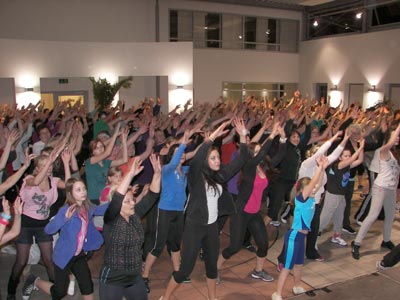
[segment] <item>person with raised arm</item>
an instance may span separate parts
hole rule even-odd
[[[279,276],[277,287],[277,291],[272,294],[272,300],[282,300],[282,293],[285,282],[291,270],[293,269],[294,279],[294,283],[293,292],[295,295],[305,293],[305,289],[301,285],[301,277],[302,267],[304,263],[304,254],[305,249],[304,245],[306,236],[310,230],[311,222],[315,209],[315,194],[322,183],[323,173],[328,165],[328,160],[323,155],[317,159],[318,167],[311,179],[308,177],[304,177],[298,180],[292,190],[291,197],[294,202],[294,215],[291,229],[286,233],[284,243],[284,266]]]
[[[142,257],[144,238],[144,230],[141,221],[141,217],[152,207],[159,197],[161,182],[161,165],[158,157],[154,154],[149,157],[154,172],[148,193],[138,204],[131,190],[130,184],[133,178],[142,171],[141,160],[136,159],[114,193],[112,199],[104,217],[104,229],[105,247],[104,262],[100,274],[100,300],[120,300],[124,297],[127,300],[147,300],[148,297],[145,285],[141,275],[142,265]]]
[[[361,227],[355,239],[351,244],[352,248],[352,257],[357,260],[361,257],[359,251],[362,241],[368,232],[370,226],[374,223],[383,207],[385,212],[384,228],[383,233],[383,240],[381,244],[381,247],[392,250],[395,246],[391,240],[391,233],[395,215],[397,198],[396,193],[399,177],[400,168],[397,160],[390,150],[395,146],[399,144],[400,124],[391,133],[389,138],[386,138],[386,143],[380,148],[375,151],[373,160],[371,161],[370,170],[378,174],[375,180],[372,189],[371,207],[367,217],[363,222]]]
[[[248,132],[243,121],[236,118],[233,123],[236,131],[240,136],[240,155],[228,165],[221,165],[220,155],[217,149],[212,147],[212,143],[219,137],[228,132],[225,128],[230,122],[225,122],[210,134],[206,136],[205,141],[191,161],[188,178],[189,197],[186,210],[186,218],[182,244],[182,254],[181,263],[179,271],[174,271],[164,294],[160,299],[165,300],[170,300],[173,293],[187,277],[189,277],[194,267],[200,247],[204,249],[204,259],[205,263],[208,292],[208,299],[214,300],[216,297],[216,283],[218,274],[217,263],[219,248],[219,234],[217,221],[218,213],[218,209],[222,192],[222,184],[228,181],[232,176],[238,172],[245,162],[248,156],[246,141],[246,137]]]

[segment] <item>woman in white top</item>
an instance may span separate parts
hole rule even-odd
[[[400,123],[396,129],[392,132],[388,141],[380,148],[376,150],[370,166],[371,171],[378,173],[372,188],[372,197],[370,210],[368,216],[364,221],[355,239],[352,243],[352,255],[354,259],[360,259],[359,249],[363,239],[367,233],[370,227],[376,220],[383,206],[385,214],[383,237],[381,247],[392,249],[396,246],[390,241],[392,227],[395,215],[396,201],[396,191],[399,179],[400,166],[390,150],[393,146],[398,145],[399,141],[400,127]]]

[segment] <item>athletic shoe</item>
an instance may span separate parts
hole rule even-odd
[[[32,274],[30,274],[26,280],[23,286],[22,291],[22,299],[25,300],[29,300],[33,291],[37,290],[39,289],[35,286],[35,282],[39,277]]]
[[[9,254],[16,255],[16,250],[15,246],[14,246],[10,244],[11,245],[7,245],[1,248],[1,252],[5,254]]]
[[[281,272],[284,267],[284,264],[279,261],[279,259],[277,259],[277,271],[280,272]]]
[[[250,252],[254,253],[256,252],[256,248],[251,244],[247,244],[249,245],[243,245],[242,247]]]
[[[314,259],[314,260],[318,262],[323,262],[326,260],[321,256],[318,257]]]
[[[356,231],[350,226],[346,226],[348,227],[343,227],[342,230],[343,231],[347,233],[352,235],[356,234]]]
[[[359,254],[360,245],[356,245],[353,240],[351,243],[351,249],[352,247],[351,253],[352,251],[352,257],[357,260],[361,259],[360,258],[360,252]]]
[[[73,296],[75,292],[75,280],[70,280],[67,292],[68,295]]]
[[[270,223],[269,224],[275,227],[278,227],[282,224],[278,221],[270,221]]]
[[[150,293],[149,278],[144,278],[143,276],[143,281],[145,285],[147,293]]]
[[[386,248],[390,250],[393,250],[391,249],[395,248],[395,246],[392,241],[386,241],[388,242],[382,241],[381,246],[382,248]]]
[[[257,279],[259,279],[266,282],[270,282],[274,280],[274,278],[266,272],[263,270],[259,271],[253,270],[251,274],[251,277]]]
[[[282,296],[280,295],[275,292],[274,292],[271,297],[272,300],[282,300]]]
[[[190,277],[186,277],[183,281],[183,283],[191,283],[191,281]]]
[[[301,286],[294,286],[292,290],[294,295],[298,295],[306,293],[306,290]]]
[[[341,246],[347,246],[347,242],[339,236],[334,236],[331,238],[331,242],[334,243],[339,244]]]
[[[290,215],[291,208],[290,203],[286,203],[285,209],[283,211],[281,215],[281,222],[285,224],[286,224],[288,219],[289,219]]]
[[[385,267],[383,264],[383,261],[377,261],[376,263],[376,267],[378,272],[381,271],[382,271],[388,268],[389,267]]]

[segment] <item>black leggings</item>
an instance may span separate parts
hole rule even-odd
[[[268,236],[265,225],[263,219],[259,213],[254,214],[250,214],[240,210],[237,214],[231,215],[230,232],[231,233],[230,240],[230,245],[222,251],[222,255],[225,259],[229,259],[233,255],[237,253],[242,247],[247,227],[253,237],[255,242],[257,246],[257,251],[256,253],[258,257],[264,257],[267,255],[268,247]]]
[[[8,295],[15,295],[18,285],[20,281],[20,277],[24,269],[28,262],[31,244],[24,244],[16,243],[16,260],[12,268],[8,283]],[[45,242],[43,243],[38,243],[39,248],[41,253],[42,260],[47,272],[49,280],[53,282],[54,280],[54,266],[52,260],[53,242]]]
[[[124,297],[127,300],[147,300],[148,296],[145,285],[141,276],[142,275],[137,275],[133,280],[132,285],[128,286],[117,285],[101,283],[99,287],[100,300],[120,300]]]
[[[178,283],[182,283],[185,278],[189,277],[194,268],[199,250],[202,248],[204,252],[204,258],[206,273],[206,277],[210,279],[216,279],[218,274],[217,266],[217,262],[219,251],[219,234],[217,222],[205,225],[189,219],[186,219],[182,242],[182,246],[181,263],[179,271],[173,271],[173,279]]]
[[[175,252],[180,251],[180,246],[182,238],[183,230],[184,218],[183,211],[171,211],[160,209],[158,209],[157,229],[155,245],[151,251],[151,254],[157,257],[159,257],[166,243],[167,243],[169,251]]]
[[[346,228],[351,227],[350,217],[351,207],[351,203],[354,191],[354,187],[355,183],[354,178],[352,179],[350,179],[346,187],[345,194],[346,207],[345,208],[343,222],[343,227]]]
[[[270,201],[269,206],[268,213],[268,217],[272,219],[272,221],[276,221],[278,220],[278,216],[283,202],[285,198],[286,193],[290,193],[292,189],[294,182],[289,182],[281,180],[278,180],[277,182],[270,186],[268,193]]]
[[[52,299],[53,300],[63,299],[67,294],[68,287],[70,279],[69,276],[71,272],[75,277],[80,289],[81,295],[89,295],[93,294],[93,284],[90,271],[86,260],[86,256],[82,251],[80,254],[72,258],[64,269],[59,268],[56,264],[54,267],[55,271],[55,282],[50,289],[51,293]]]
[[[316,259],[320,257],[319,253],[316,249],[316,244],[319,232],[320,217],[323,205],[323,196],[321,196],[321,201],[319,204],[315,204],[315,211],[310,227],[311,227],[311,231],[307,234],[306,239],[306,249],[305,253],[307,258],[310,259]]]

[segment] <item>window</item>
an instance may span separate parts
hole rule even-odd
[[[205,16],[206,20],[205,21],[206,25],[205,30],[206,28],[207,47],[210,48],[219,48],[220,46],[220,14],[209,13]]]
[[[398,2],[396,3],[392,3],[384,5],[378,6],[372,9],[372,19],[371,26],[377,26],[391,24],[400,22],[400,3]]]
[[[232,100],[237,101],[244,101],[248,97],[252,97],[258,99],[267,100],[271,101],[275,99],[290,98],[291,96],[297,88],[297,83],[256,83],[248,82],[244,83],[230,82],[224,82],[222,85],[222,90],[223,98]]]
[[[245,17],[245,28],[244,37],[245,43],[244,45],[246,49],[255,49],[256,47],[256,40],[257,22],[257,18],[255,17]]]
[[[298,52],[298,46],[299,24],[298,20],[275,19],[264,17],[244,16],[232,14],[223,14],[206,12],[170,10],[170,41],[193,41],[195,48],[213,48],[236,49],[243,49],[269,51]]]

